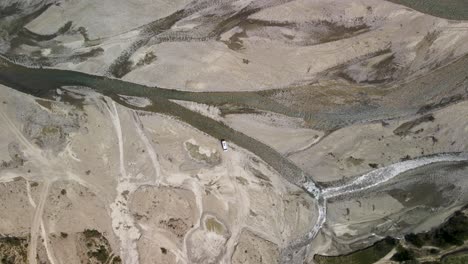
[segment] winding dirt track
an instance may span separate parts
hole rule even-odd
[[[402,162],[372,171],[345,185],[321,190],[314,182],[312,177],[306,174],[298,167],[288,159],[270,147],[238,131],[234,130],[223,123],[183,107],[169,100],[169,98],[196,102],[208,94],[191,93],[148,87],[103,77],[93,76],[71,71],[32,69],[8,63],[4,66],[0,66],[0,82],[21,92],[48,99],[52,98],[56,88],[64,86],[83,85],[92,88],[96,91],[113,99],[112,103],[115,109],[115,102],[132,109],[155,112],[173,116],[216,138],[223,138],[249,151],[258,156],[275,169],[286,180],[304,190],[317,199],[319,215],[316,225],[300,239],[293,242],[282,251],[282,263],[295,263],[296,259],[293,252],[308,246],[320,230],[326,219],[326,199],[366,189],[370,189],[383,183],[403,172],[436,162],[451,161],[460,161],[468,159],[466,154],[451,153]],[[247,101],[241,98],[250,94],[241,93],[210,93],[210,102],[226,102],[226,95],[230,95],[227,101],[237,102],[241,100],[241,104],[253,104],[258,99],[257,104],[261,108],[280,113],[285,109],[269,107],[271,103],[264,98],[251,98]],[[120,95],[147,97],[152,102],[152,106],[140,107],[129,104],[121,99]],[[43,209],[41,202],[38,206],[32,231],[37,236],[39,225],[36,218]],[[151,157],[157,172],[157,160]],[[38,241],[32,241],[31,246],[36,245]],[[121,174],[125,175],[125,170],[123,166]],[[32,248],[29,255],[35,254]],[[121,157],[121,167],[123,164],[123,157]],[[135,120],[137,127],[139,120]]]
[[[52,99],[56,89],[65,86],[81,85],[92,88],[97,92],[109,97],[118,103],[132,109],[166,114],[174,117],[216,138],[222,138],[254,153],[275,169],[284,179],[300,188],[304,188],[303,183],[308,182],[308,193],[315,197],[320,191],[313,181],[313,177],[301,170],[298,166],[269,146],[242,133],[231,128],[225,124],[183,107],[168,99],[179,99],[189,101],[196,101],[207,97],[220,102],[235,102],[245,97],[250,98],[241,104],[247,103],[252,105],[261,106],[266,110],[278,104],[273,102],[258,95],[254,98],[247,96],[254,94],[234,93],[224,93],[212,95],[195,93],[190,93],[158,88],[153,88],[109,78],[84,74],[78,72],[46,69],[33,69],[3,61],[7,66],[0,66],[0,83],[22,92],[41,98]],[[139,107],[128,104],[119,95],[147,97],[151,102],[151,106]]]
[[[42,191],[39,200],[38,204],[37,204],[33,220],[31,226],[31,230],[30,237],[31,235],[31,240],[28,247],[28,259],[30,264],[37,264],[36,254],[37,256],[37,242],[40,228],[42,220],[43,210],[44,212],[44,207],[49,190],[50,182],[46,180],[44,183]]]

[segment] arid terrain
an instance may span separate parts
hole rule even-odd
[[[57,264],[81,263],[124,264],[277,264],[468,263],[468,148],[468,3],[462,0],[445,1],[427,0],[174,0],[2,0],[0,9],[0,263]],[[227,150],[223,150],[221,142],[227,142]]]

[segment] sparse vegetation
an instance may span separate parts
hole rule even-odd
[[[144,57],[138,61],[136,65],[137,67],[145,65],[149,65],[150,64],[157,59],[157,56],[153,53],[155,52],[151,51],[147,53],[146,53]]]
[[[162,225],[169,229],[169,230],[179,238],[182,238],[185,234],[185,233],[188,228],[187,224],[181,219],[179,218],[170,218],[167,220],[161,220],[160,223]]]
[[[0,239],[0,242],[13,246],[20,246],[24,239],[21,239],[17,237],[4,237]]]
[[[99,231],[92,229],[94,230],[87,229],[85,230],[84,230],[83,234],[84,234],[86,238],[98,238],[102,236],[102,235]]]
[[[95,258],[102,263],[106,263],[109,257],[109,254],[105,246],[103,245],[101,245],[97,250],[90,253],[90,257],[94,257]]]
[[[411,121],[406,122],[401,125],[393,131],[394,134],[400,136],[405,136],[411,133],[411,129],[416,126],[423,123],[428,122],[433,122],[435,119],[432,114],[429,114],[416,119]]]
[[[405,240],[411,244],[419,248],[421,248],[424,244],[423,240],[417,235],[413,233],[412,233],[405,235]]]
[[[212,153],[208,154],[202,153],[199,146],[190,142],[185,142],[185,146],[191,158],[192,158],[198,161],[205,162],[205,163],[213,166],[218,164],[221,162],[221,158],[219,152],[216,151]]]
[[[20,237],[13,237],[7,236],[5,237],[0,237],[0,262],[3,264],[18,264],[27,263],[27,249],[28,243],[26,238]]]
[[[443,258],[439,263],[442,264],[464,264],[468,263],[468,255],[466,254],[454,254],[456,255],[451,255]]]
[[[163,247],[159,248],[161,249],[161,253],[163,254],[167,254],[167,249]]]
[[[406,240],[417,247],[422,247],[420,246],[427,245],[434,246],[442,248],[446,248],[450,246],[459,246],[464,244],[464,241],[468,239],[468,218],[462,211],[457,211],[447,222],[443,224],[439,227],[432,230],[430,232],[417,234],[410,234],[404,237]]]
[[[414,254],[412,251],[405,248],[400,245],[397,248],[397,253],[394,254],[391,258],[391,260],[399,262],[404,262],[410,264],[407,262],[415,260]]]
[[[357,251],[351,253],[346,255],[338,256],[324,256],[316,255],[314,258],[317,263],[322,264],[341,264],[345,263],[350,264],[371,264],[377,261],[382,258],[386,255],[394,248],[396,244],[396,240],[388,237],[384,239],[367,248]]]
[[[132,60],[126,60],[124,61],[117,66],[119,67],[112,68],[112,73],[115,77],[120,78],[124,76],[129,73],[132,69],[134,64]]]
[[[103,234],[96,230],[92,230],[86,229],[88,230],[83,231],[80,241],[86,246],[86,255],[90,263],[102,263],[100,264],[109,263],[121,263],[121,260],[119,256],[115,256],[112,252],[109,242]]]
[[[248,183],[248,180],[242,177],[238,176],[236,176],[236,178],[237,182],[238,182],[243,185],[248,185],[249,181]]]
[[[44,256],[49,245],[58,247],[57,253],[70,252],[59,247],[76,244],[77,255],[92,263],[121,263],[120,257],[114,255],[105,234],[112,234],[112,245],[132,241],[128,256],[148,257],[148,252],[177,261],[214,263],[235,249],[224,250],[211,261],[192,261],[193,256],[218,246],[238,245],[242,227],[250,227],[252,232],[269,240],[269,247],[282,253],[301,254],[312,239],[310,234],[318,234],[319,249],[338,253],[336,257],[316,256],[317,263],[373,263],[386,255],[399,262],[412,261],[422,252],[434,259],[462,244],[468,235],[466,215],[426,234],[409,234],[394,255],[395,239],[388,238],[364,249],[344,255],[342,250],[361,248],[388,234],[399,234],[434,224],[462,201],[466,184],[460,171],[443,178],[433,170],[420,171],[415,167],[425,162],[461,159],[462,155],[448,153],[441,159],[422,159],[410,166],[387,165],[435,153],[464,151],[464,102],[452,105],[467,98],[463,90],[467,61],[464,33],[444,30],[458,24],[415,13],[391,4],[340,1],[283,5],[285,1],[257,1],[251,4],[207,1],[169,5],[147,17],[131,18],[146,12],[122,11],[114,6],[106,10],[120,14],[119,23],[110,23],[106,15],[106,27],[96,28],[101,19],[76,21],[75,7],[63,1],[63,8],[55,8],[33,23],[40,13],[19,27],[25,32],[49,32],[49,22],[57,30],[57,12],[72,20],[57,31],[67,36],[41,43],[9,43],[5,37],[0,65],[0,81],[9,105],[1,105],[6,141],[17,140],[25,153],[24,168],[5,170],[7,178],[24,176],[27,168],[35,170],[15,188],[5,188],[5,221],[16,234],[31,231],[33,242],[38,238],[38,255]],[[162,191],[142,193],[140,200],[133,199],[141,185],[178,189],[166,196],[159,196]],[[164,247],[146,250],[154,231],[165,231]],[[46,231],[67,230],[67,223],[77,223],[73,228],[91,228],[80,232],[52,234],[48,244]],[[241,250],[261,259],[258,239]],[[223,152],[212,138],[224,138],[232,144],[232,151]],[[5,239],[2,245],[21,248],[25,241]],[[124,81],[109,77],[122,77],[139,66],[146,68],[132,73]],[[28,188],[28,180],[38,180],[43,188]],[[89,113],[73,123],[67,122],[78,112]],[[409,168],[424,176],[406,177],[411,173],[399,173]],[[128,98],[136,98],[148,100],[149,104],[135,104]],[[79,109],[73,105],[77,97],[87,106]],[[227,40],[232,40],[231,52],[219,42]],[[2,25],[15,24],[14,11],[7,20]],[[430,42],[430,49],[419,50],[420,42]],[[150,49],[156,50],[161,62],[148,67],[157,57]],[[9,155],[3,156],[23,162],[20,154]],[[18,263],[17,259],[0,258],[3,263]],[[93,11],[100,1],[93,1],[92,6],[81,10]],[[406,118],[414,119],[391,132]],[[334,69],[340,67],[341,78],[335,78]],[[183,245],[182,256],[172,248]],[[6,196],[10,193],[17,195],[11,203]],[[454,108],[459,116],[455,119],[450,117]],[[211,149],[195,142],[205,143],[210,141]],[[66,181],[67,189],[56,187]],[[414,113],[421,108],[425,117]],[[79,65],[90,56],[99,56]],[[32,101],[36,96],[43,107]],[[448,146],[454,138],[459,144]],[[250,118],[260,113],[263,119]],[[367,171],[381,167],[377,173]],[[39,64],[28,64],[31,59]]]

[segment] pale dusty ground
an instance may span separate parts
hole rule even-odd
[[[310,230],[316,218],[316,202],[301,190],[288,184],[266,165],[247,152],[231,144],[229,152],[222,152],[219,141],[173,119],[159,115],[138,113],[115,104],[110,100],[91,94],[83,110],[58,102],[40,105],[32,98],[3,86],[0,90],[4,102],[0,106],[2,137],[1,158],[11,162],[17,152],[23,158],[22,164],[1,168],[0,175],[5,189],[1,205],[5,214],[0,228],[4,234],[32,237],[28,252],[29,256],[42,255],[51,263],[76,263],[82,253],[80,233],[87,229],[97,229],[107,239],[114,254],[120,256],[125,263],[229,263],[234,253],[237,259],[256,258],[248,253],[236,252],[238,243],[257,243],[265,247],[266,252],[275,251]],[[74,132],[62,135],[66,143],[55,140],[64,129],[59,121],[71,111],[77,115]],[[48,120],[37,122],[41,132],[37,135],[24,130],[23,117],[32,114]],[[49,140],[48,149],[40,148],[29,136],[36,135],[37,140]],[[7,146],[11,143],[18,144],[19,151]],[[212,163],[210,158],[217,157],[221,160]],[[187,146],[187,141],[193,146],[190,152]],[[61,233],[66,233],[68,238],[61,238]],[[53,141],[60,145],[52,148]]]
[[[386,2],[374,0],[352,1],[308,1],[298,0],[264,9],[248,17],[253,20],[296,23],[298,27],[294,28],[275,26],[255,28],[246,30],[236,27],[222,34],[221,38],[199,42],[175,41],[142,47],[131,58],[133,70],[123,78],[128,81],[171,88],[196,91],[219,90],[232,91],[269,89],[317,81],[317,74],[343,64],[348,63],[387,49],[393,52],[396,62],[406,76],[415,76],[423,74],[439,63],[444,64],[448,58],[456,58],[468,49],[466,23],[450,21],[429,16]],[[120,1],[110,5],[105,2],[71,1],[50,9],[29,24],[28,28],[37,33],[53,32],[50,25],[63,24],[70,19],[76,28],[83,26],[90,35],[90,39],[102,38],[97,44],[86,48],[81,37],[59,37],[59,41],[72,52],[82,52],[99,47],[103,49],[103,54],[79,63],[60,63],[54,67],[101,74],[107,73],[107,69],[121,53],[129,48],[132,40],[137,39],[138,27],[183,8],[186,3],[182,1],[175,2],[159,1],[157,5],[151,1],[132,2]],[[351,27],[363,25],[368,28],[353,37],[322,43],[306,30],[317,28],[320,21],[327,21],[337,26]],[[200,23],[198,13],[177,22],[168,32],[175,34],[184,34]],[[367,64],[355,64],[346,69],[347,74],[360,81],[372,75]],[[135,66],[149,52],[157,56],[151,63]],[[226,44],[235,39],[241,48],[232,49]],[[247,5],[238,1],[232,3],[231,8],[239,8]],[[436,37],[428,45],[425,37],[433,33]],[[45,55],[52,58],[58,55],[53,53]],[[188,39],[204,36],[195,34]],[[109,12],[120,16],[106,16]],[[385,58],[376,56],[377,61]],[[303,45],[308,42],[314,45]]]
[[[286,154],[307,148],[319,141],[324,134],[323,132],[305,128],[302,125],[298,120],[290,119],[280,115],[268,115],[245,114],[241,115],[228,115],[225,122],[233,128],[261,141],[270,146],[271,146],[281,153]]]
[[[414,157],[422,155],[429,155],[435,153],[468,151],[467,141],[468,121],[462,113],[468,112],[468,103],[462,102],[437,111],[433,113],[434,120],[422,123],[413,127],[408,134],[403,136],[396,135],[392,132],[404,123],[416,119],[417,117],[387,121],[388,125],[382,125],[382,123],[358,124],[335,131],[307,150],[293,154],[289,157],[306,171],[313,172],[318,181],[326,182],[338,180],[348,177],[362,174],[373,169],[369,164],[375,163],[380,167],[394,163],[407,156]]]
[[[403,173],[371,190],[323,198],[321,206],[303,190],[288,183],[269,166],[249,152],[229,142],[229,152],[222,152],[219,141],[171,117],[135,111],[117,104],[109,98],[82,91],[86,99],[82,109],[61,102],[39,101],[0,85],[0,173],[0,234],[28,237],[28,255],[31,263],[78,263],[87,259],[86,229],[95,229],[103,235],[98,239],[107,246],[112,259],[117,255],[126,263],[277,263],[287,247],[313,229],[318,235],[306,252],[307,261],[311,262],[313,254],[339,254],[361,248],[390,234],[398,237],[409,231],[424,231],[443,222],[452,212],[468,201],[463,170],[455,166],[448,168],[428,167]],[[432,17],[380,0],[341,1],[303,0],[284,2],[271,0],[272,6],[242,18],[244,22],[213,37],[206,33],[218,26],[207,19],[245,10],[252,6],[264,6],[266,1],[206,1],[192,14],[180,19],[158,38],[154,38],[137,50],[131,50],[132,45],[147,36],[141,34],[144,25],[170,15],[190,5],[188,1],[122,1],[64,1],[53,6],[25,27],[38,34],[52,34],[68,21],[72,22],[72,31],[34,46],[26,44],[15,47],[13,54],[57,60],[53,67],[106,76],[118,57],[129,53],[130,72],[123,76],[123,80],[155,86],[191,91],[253,91],[289,87],[311,87],[311,93],[325,100],[324,107],[345,104],[366,88],[370,97],[379,95],[378,75],[379,65],[391,58],[391,67],[397,67],[389,80],[408,81],[466,54],[468,47],[468,24]],[[433,112],[430,120],[415,125],[403,133],[397,133],[399,127],[423,116],[417,115],[372,123],[356,124],[327,133],[311,129],[302,120],[271,113],[222,115],[217,107],[189,102],[175,101],[180,105],[219,121],[268,145],[291,160],[312,177],[325,185],[347,183],[366,173],[404,160],[438,153],[467,151],[468,103],[461,102]],[[134,107],[148,106],[151,102],[147,98],[118,96]],[[81,61],[66,58],[101,48],[96,56]],[[410,90],[405,93],[412,95],[419,91]]]
[[[306,150],[321,140],[325,133],[321,131],[314,130],[306,127],[306,125],[302,119],[289,117],[279,114],[265,112],[258,114],[230,114],[225,116],[221,116],[221,111],[216,107],[192,102],[173,100],[177,103],[191,110],[202,114],[215,120],[220,121],[228,125],[234,129],[260,141],[270,146],[279,152],[287,156]]]
[[[278,250],[275,245],[259,238],[247,231],[244,231],[241,236],[242,240],[238,245],[234,254],[232,263],[237,264],[246,263],[244,264],[263,263],[278,263],[277,259],[279,254]]]
[[[466,164],[452,167],[448,164],[428,165],[402,174],[372,190],[357,192],[357,193],[329,199],[327,209],[327,220],[317,240],[313,245],[315,251],[330,255],[342,254],[364,247],[373,241],[377,241],[388,235],[396,237],[401,237],[405,234],[412,232],[418,233],[427,231],[445,221],[465,204],[468,198],[466,191]]]
[[[49,9],[41,16],[28,25],[27,28],[39,34],[51,34],[57,31],[63,25],[70,20],[76,28],[81,27],[85,28],[90,39],[95,39],[104,38],[121,34],[133,30],[139,26],[150,22],[176,11],[186,5],[190,1],[184,0],[171,1],[167,0],[158,0],[157,2],[152,0],[116,0],[94,1],[90,0],[80,1],[67,1],[60,2],[59,6],[53,6]]]

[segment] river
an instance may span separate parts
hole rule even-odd
[[[188,92],[141,85],[110,78],[63,70],[30,68],[14,64],[0,57],[0,83],[19,91],[34,96],[52,100],[57,88],[68,86],[83,86],[88,87],[101,94],[110,97],[116,102],[132,109],[155,112],[172,116],[216,138],[223,138],[230,142],[255,154],[272,167],[286,180],[307,192],[318,200],[318,218],[311,231],[285,248],[282,256],[284,262],[291,261],[294,256],[293,251],[308,246],[319,232],[326,219],[326,199],[375,187],[406,171],[437,162],[468,160],[468,153],[451,153],[436,155],[398,163],[371,171],[342,186],[331,187],[323,190],[314,182],[312,175],[308,175],[288,159],[269,146],[242,133],[231,128],[222,122],[215,120],[174,103],[170,99],[189,101],[214,105],[233,104],[261,110],[274,112],[300,118],[301,113],[296,112],[254,92]],[[126,103],[119,95],[144,97],[152,101],[150,106],[139,107]]]
[[[68,86],[83,86],[88,87],[101,94],[109,97],[118,103],[133,109],[166,114],[174,117],[218,139],[222,138],[251,152],[259,157],[278,172],[284,179],[304,190],[315,197],[320,193],[320,189],[315,183],[312,176],[307,174],[291,161],[269,146],[242,133],[231,128],[222,122],[215,120],[174,103],[170,99],[190,101],[211,104],[229,104],[244,105],[263,110],[282,113],[290,111],[276,103],[255,93],[237,92],[204,93],[188,92],[146,86],[101,76],[96,76],[73,71],[49,69],[30,68],[14,64],[4,59],[0,61],[0,83],[19,91],[38,97],[52,100],[57,88]],[[143,97],[148,98],[151,102],[151,106],[139,107],[126,103],[119,95]],[[307,189],[303,186],[307,182]]]

